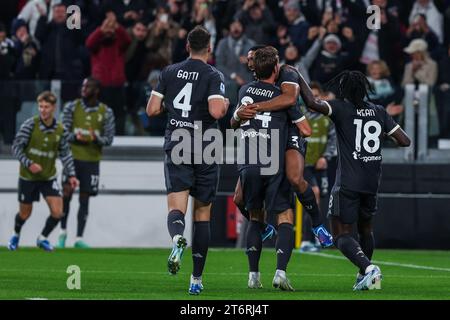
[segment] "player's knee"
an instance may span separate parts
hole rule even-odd
[[[61,210],[55,209],[57,210],[52,210],[51,212],[51,216],[56,219],[58,219],[58,220],[62,218],[63,216],[64,215],[62,210]]]
[[[31,215],[31,210],[27,211],[29,210],[26,210],[19,212],[19,215],[22,220],[28,220],[28,219]]]

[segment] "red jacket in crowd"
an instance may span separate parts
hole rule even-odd
[[[86,41],[86,47],[90,50],[91,56],[91,72],[92,76],[100,81],[103,86],[112,87],[123,86],[126,81],[125,70],[125,54],[131,40],[125,29],[119,25],[115,32],[115,36],[111,38],[105,36],[99,26],[94,32],[90,34]]]

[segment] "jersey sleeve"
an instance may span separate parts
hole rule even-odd
[[[296,105],[291,107],[287,110],[289,118],[292,123],[297,123],[306,120],[306,118],[300,107],[300,104],[297,103]]]
[[[215,71],[217,72],[213,72],[210,78],[208,90],[208,101],[211,99],[217,98],[221,98],[223,99],[225,95],[225,89],[224,78],[223,74],[219,71]]]
[[[400,124],[399,126],[392,117],[392,116],[388,114],[384,108],[380,108],[384,111],[382,111],[384,114],[384,131],[388,136],[392,135],[396,130],[400,128]]]
[[[151,94],[157,96],[163,99],[166,91],[167,81],[166,69],[164,69],[160,74],[158,79],[158,83],[154,89],[152,90]]]
[[[297,72],[293,67],[289,66],[284,66],[281,72],[280,73],[280,77],[278,82],[280,86],[284,84],[292,84],[298,86],[299,84],[299,77]]]
[[[340,107],[339,108],[339,104],[338,100],[332,100],[330,101],[322,100],[328,107],[329,110],[327,115],[328,115],[333,122],[335,122],[339,121],[342,116],[342,112],[344,108]]]

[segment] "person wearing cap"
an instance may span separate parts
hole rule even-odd
[[[300,9],[299,1],[293,0],[289,0],[284,6],[284,14],[287,21],[288,22],[287,33],[290,39],[301,52],[307,52],[308,36],[308,32],[310,25],[301,12]]]
[[[14,72],[15,79],[35,79],[39,68],[39,58],[40,46],[36,39],[29,34],[27,23],[21,19],[15,19],[12,24],[11,32],[17,59]]]
[[[426,41],[422,39],[414,39],[404,50],[404,52],[410,55],[411,61],[407,64],[406,64],[402,82],[402,86],[409,84],[426,84],[430,86],[434,86],[437,80],[438,72],[437,65],[435,61],[429,57],[428,50],[428,45]]]
[[[323,47],[321,52],[315,60],[310,70],[310,74],[311,80],[316,81],[322,84],[326,83],[342,71],[350,67],[357,57],[356,42],[351,28],[345,27],[342,32],[343,35],[346,39],[346,50],[342,50],[343,45],[339,37],[335,34],[328,34],[323,40]]]

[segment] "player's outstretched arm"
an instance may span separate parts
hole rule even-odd
[[[409,137],[404,130],[400,127],[398,127],[394,132],[389,135],[388,133],[388,135],[398,146],[402,147],[406,147],[410,146],[411,142],[410,138]]]
[[[311,136],[312,132],[311,126],[310,126],[309,122],[305,116],[304,116],[301,121],[295,123],[300,132],[303,137],[307,137]]]
[[[213,118],[217,120],[220,119],[226,115],[229,105],[229,100],[226,98],[222,97],[218,97],[216,98],[212,98],[208,99],[208,108],[209,112]]]
[[[240,127],[241,123],[254,118],[256,115],[256,105],[244,105],[246,104],[239,106],[234,113],[230,121],[232,129],[236,129]]]
[[[156,116],[162,113],[163,109],[162,105],[163,97],[162,95],[153,91],[147,104],[146,111],[146,112],[149,117]]]
[[[290,107],[296,103],[299,93],[299,86],[295,84],[291,83],[282,83],[281,88],[282,94],[270,100],[258,103],[256,109],[259,112],[272,112],[286,109]]]
[[[331,110],[331,108],[327,102],[323,100],[317,99],[314,96],[311,89],[301,74],[299,74],[300,93],[307,107],[325,115],[329,115]]]

